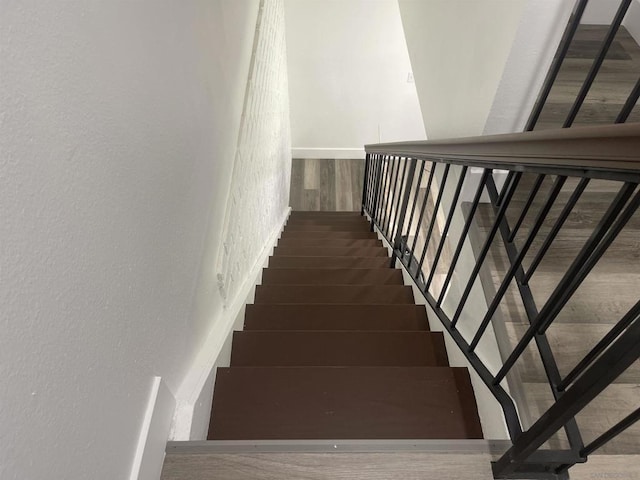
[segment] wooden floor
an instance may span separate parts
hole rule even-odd
[[[290,205],[294,211],[360,211],[364,171],[364,159],[293,159],[292,164],[290,196]]]
[[[637,212],[546,333],[561,374],[565,376],[637,301],[640,282],[640,212]],[[592,181],[529,283],[538,308],[544,304],[609,205],[619,186],[616,182]],[[585,442],[591,441],[640,406],[640,361],[636,363],[577,417]],[[552,403],[552,396],[540,358],[535,347],[530,347],[516,365],[516,375],[523,386],[524,400],[522,408],[528,424],[538,419]],[[513,348],[526,330],[528,323],[523,305],[513,281],[500,307],[499,317],[506,323],[509,347]],[[637,424],[599,450],[599,454],[640,454],[640,424]],[[494,241],[489,261],[493,285],[484,285],[487,292],[497,290],[509,265],[501,239]],[[578,181],[567,181],[556,207],[552,209],[530,253],[523,262],[526,269]],[[523,177],[523,182],[506,214],[512,227],[517,220],[535,177],[530,174]],[[549,178],[545,182],[515,241],[516,245],[522,245],[553,179]],[[495,215],[490,205],[480,205],[477,226],[483,236],[492,225]],[[560,434],[553,446],[565,446],[564,434]]]
[[[580,126],[613,123],[638,79],[640,75],[640,49],[625,27],[621,27],[586,99],[575,121],[574,126]],[[580,25],[540,117],[536,130],[561,127],[590,68],[608,28],[600,25]],[[640,109],[637,105],[626,122],[640,122]]]
[[[307,453],[279,453],[174,455],[166,456],[161,480],[277,480],[290,479],[321,480],[332,479],[355,480],[415,480],[429,478],[443,480],[492,480],[490,457],[486,454],[445,454],[394,452],[392,453],[334,453],[327,454]]]

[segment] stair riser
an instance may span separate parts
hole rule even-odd
[[[388,258],[382,257],[328,257],[274,256],[269,258],[268,264],[269,268],[299,268],[303,269],[314,268],[325,268],[329,269],[338,268],[368,269],[377,268],[388,268],[390,262]]]
[[[330,247],[282,247],[278,246],[274,248],[274,256],[300,256],[323,257],[388,257],[388,251],[381,247],[368,248],[352,247],[338,247],[334,248]]]
[[[246,307],[244,330],[358,330],[381,331],[395,331],[400,330],[417,331],[429,329],[425,307],[413,305],[257,305],[253,304]]]
[[[382,241],[373,239],[337,239],[295,238],[278,239],[278,247],[318,247],[341,248],[345,247],[358,248],[378,248],[383,246]]]
[[[329,225],[315,224],[315,223],[307,225],[303,224],[287,224],[284,231],[297,231],[320,232],[329,232],[352,231],[370,232],[369,231],[370,226],[365,223],[352,224],[347,222],[345,225]]]
[[[289,231],[286,230],[281,233],[281,239],[305,238],[318,239],[378,239],[378,235],[370,231],[338,232],[327,232]]]
[[[290,213],[290,218],[307,217],[318,217],[320,218],[337,217],[343,218],[348,217],[365,218],[359,212],[355,211],[342,211],[344,212],[336,211],[305,211],[295,210]]]
[[[385,269],[358,270],[352,269],[317,269],[313,270],[303,269],[267,269],[263,270],[262,285],[403,285],[403,280],[401,270],[387,268]]]
[[[256,288],[255,304],[302,304],[307,303],[330,304],[414,304],[414,298],[410,287],[392,285],[352,286],[275,286],[261,285]]]
[[[231,366],[424,366],[448,366],[442,333],[418,332],[307,332],[302,331],[290,332],[270,332],[234,332]]]

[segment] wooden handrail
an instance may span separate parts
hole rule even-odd
[[[640,123],[548,130],[511,134],[471,137],[429,141],[384,143],[365,145],[366,153],[430,159],[473,166],[512,169],[519,166],[540,167],[549,167],[553,169],[592,170],[640,175]]]

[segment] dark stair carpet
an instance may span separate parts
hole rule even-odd
[[[390,268],[387,251],[358,213],[293,212],[256,290],[255,303],[246,307],[244,331],[234,333],[230,368],[218,368],[208,438],[212,440],[337,439],[450,439],[483,438],[469,375],[466,369],[449,367],[442,334],[429,331],[425,308],[415,304],[411,288],[404,286],[400,270]]]

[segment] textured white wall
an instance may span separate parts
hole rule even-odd
[[[0,479],[122,479],[128,477],[154,374],[162,377],[174,394],[203,341],[222,310],[212,265],[222,244],[220,233],[223,227],[258,8],[258,0],[140,0],[128,2],[68,0],[64,2],[3,0],[0,5],[0,366]],[[278,192],[277,205],[286,205],[287,172],[278,170],[282,164],[260,167],[269,178],[247,175],[253,185],[263,179],[268,185],[261,193]],[[256,248],[267,239],[252,238]],[[210,291],[210,302],[199,301]]]
[[[234,301],[247,273],[253,268],[261,253],[260,239],[266,240],[288,207],[291,164],[291,144],[283,0],[267,0],[260,11],[259,20],[246,97],[225,214],[225,221],[222,233],[223,247],[219,252],[216,269],[220,292],[227,306]]]
[[[438,139],[482,134],[485,124],[527,0],[485,0],[481,2],[474,0],[399,0],[400,10],[428,139]]]
[[[314,149],[319,149],[318,155],[339,155],[341,149],[362,149],[365,144],[392,141],[426,139],[415,84],[408,81],[411,65],[403,32],[397,0],[285,0],[290,102],[291,108],[292,142],[294,149],[304,150],[304,155],[311,156]],[[347,156],[354,154],[347,150]]]

